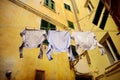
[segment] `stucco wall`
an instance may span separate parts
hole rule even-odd
[[[34,80],[35,78],[35,71],[38,70],[44,70],[45,72],[45,80],[74,80],[74,75],[72,70],[70,70],[69,59],[68,61],[68,56],[66,53],[52,54],[53,58],[52,62],[48,60],[46,56],[46,50],[48,49],[44,49],[44,52],[43,59],[39,59],[37,58],[39,53],[39,48],[29,49],[25,48],[23,51],[23,54],[24,58],[19,58],[19,46],[20,46],[22,42],[22,38],[20,37],[20,33],[27,25],[28,27],[26,28],[39,29],[40,27],[40,23],[41,17],[38,16],[22,8],[7,0],[1,0],[0,5],[0,80],[7,80],[5,76],[5,74],[7,70],[11,70],[12,72],[12,79],[15,80]]]

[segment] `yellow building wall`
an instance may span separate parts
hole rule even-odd
[[[65,27],[69,27],[68,26],[67,20],[69,20],[73,22],[74,23],[75,22],[75,18],[73,13],[73,9],[71,5],[71,1],[69,0],[54,0],[55,6],[55,10],[53,10],[48,7],[44,5],[44,0],[30,0],[32,1],[24,0],[19,0],[21,1],[28,5],[33,7],[35,9],[41,12],[42,14],[43,12],[45,16],[50,16],[51,17],[60,23],[64,25],[64,26],[60,26],[59,24],[56,24],[57,26],[63,28],[65,25]],[[70,4],[71,10],[71,11],[65,9],[64,7],[64,3],[68,4],[69,6]],[[43,17],[44,19],[52,23],[56,23],[54,21],[48,20]]]
[[[103,30],[99,28],[100,23],[102,19],[102,17],[100,17],[100,18],[99,22],[97,26],[92,23],[93,20],[96,12],[97,6],[99,2],[99,0],[90,0],[92,3],[94,7],[93,11],[91,12],[93,13],[89,13],[88,8],[84,6],[87,0],[76,0],[76,3],[79,10],[79,13],[77,14],[79,19],[79,23],[82,30],[83,31],[91,31],[95,33],[96,37],[97,40],[100,41],[106,33],[107,32],[109,33],[111,38],[112,38],[113,42],[115,45],[117,49],[119,54],[120,54],[120,35],[117,36],[116,34],[118,33],[117,27],[113,20],[111,16],[109,14],[105,27],[105,29]],[[88,51],[88,53],[90,57],[91,61],[90,70],[91,70],[90,72],[93,76],[94,78],[100,75],[105,73],[105,68],[111,65],[109,63],[107,57],[107,55],[106,54],[102,56],[101,55],[99,50],[97,46],[95,49]],[[114,79],[118,80],[115,78],[118,78],[119,72],[117,75],[116,73],[114,77],[113,75],[113,79],[110,80],[116,80]],[[99,80],[107,80],[110,78],[105,79],[104,77]],[[104,11],[103,9],[101,16],[102,16],[103,16]]]
[[[74,80],[74,74],[73,70],[70,69],[70,67],[67,53],[60,53],[56,54],[54,53],[52,54],[53,58],[52,62],[48,60],[46,56],[46,50],[48,50],[44,48],[44,52],[43,59],[38,59],[39,50],[38,48],[30,49],[24,48],[23,53],[23,57],[25,58],[19,58],[19,48],[22,42],[22,38],[20,37],[20,33],[27,25],[27,28],[38,29],[40,28],[40,23],[41,17],[38,16],[22,8],[7,0],[1,0],[0,5],[0,80],[7,80],[7,77],[6,79],[5,74],[7,70],[11,70],[12,72],[12,80],[34,80],[35,78],[35,71],[38,70],[44,70],[45,72],[45,80]],[[37,1],[31,0],[32,2],[27,3],[30,4],[32,6],[37,9],[39,9],[41,9],[39,10],[47,15],[51,16],[57,20],[61,22],[60,23],[67,25],[65,20],[67,19],[63,17],[62,18],[64,12],[63,11],[60,17],[59,18],[57,13],[56,15],[45,8],[42,9],[40,4],[40,7],[38,2]],[[38,5],[36,6],[31,3],[34,2]],[[25,1],[29,1],[27,0],[22,0]],[[58,6],[61,7],[61,4]],[[61,29],[60,27],[59,25],[59,29]],[[56,23],[55,25],[57,25]],[[59,0],[58,1],[59,3]],[[39,8],[38,7],[39,5]]]

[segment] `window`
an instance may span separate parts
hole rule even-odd
[[[65,3],[64,4],[65,9],[69,10],[70,12],[71,10],[71,9],[69,5]]]
[[[56,30],[56,26],[51,23],[48,22],[42,19],[41,21],[41,25],[40,29],[43,30],[47,30],[45,31],[52,30]]]
[[[87,7],[90,13],[91,12],[92,12],[94,8],[91,2],[92,1],[89,1]]]
[[[35,80],[45,80],[45,71],[37,70],[36,71]]]
[[[68,22],[68,26],[73,29],[74,29],[74,25],[73,22],[69,21]]]
[[[97,25],[102,12],[104,6],[101,0],[100,1],[97,8],[93,22],[96,26]]]
[[[97,25],[99,21],[101,14],[103,10],[104,5],[103,4],[101,0],[100,1],[98,5],[97,9],[93,22],[96,26]],[[106,9],[105,8],[104,14],[103,14],[101,22],[99,27],[102,29],[104,29],[106,23],[109,13],[110,12]]]
[[[101,29],[104,29],[106,23],[109,13],[110,12],[106,9],[105,9],[102,19],[100,26]]]
[[[111,38],[109,35],[110,34],[107,34],[108,38],[107,36],[106,38],[103,42],[102,44],[104,47],[106,51],[106,54],[108,58],[110,64],[112,64],[117,61],[120,60],[120,56]]]
[[[53,0],[44,0],[44,5],[45,5],[54,10],[55,10],[55,4]]]
[[[47,34],[48,32],[48,30],[56,30],[56,26],[51,23],[48,22],[42,19],[41,21],[41,25],[40,29],[42,30],[46,30]],[[44,40],[43,44],[49,45],[47,44],[49,44],[47,40]]]
[[[87,7],[90,13],[92,12],[94,8],[90,0],[87,0],[85,4],[85,7]]]
[[[77,58],[79,57],[78,52],[77,54],[76,49],[74,45],[71,45],[72,52],[74,57]]]

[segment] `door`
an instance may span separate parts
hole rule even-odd
[[[45,71],[40,70],[36,70],[35,80],[45,80]]]

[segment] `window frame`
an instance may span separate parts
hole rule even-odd
[[[104,4],[100,1],[102,0],[100,0],[97,6],[97,7],[94,18],[93,19],[92,23],[96,25],[98,25],[98,23],[100,19],[104,6]]]
[[[111,65],[118,61],[119,59],[120,61],[120,56],[118,51],[112,39],[109,34],[110,33],[106,33],[104,37],[103,35],[103,37],[100,41],[100,42],[104,47],[105,49],[108,48],[106,51],[106,56],[109,63]],[[105,46],[106,45],[108,46]]]
[[[56,25],[53,24],[43,19],[41,19],[40,29],[43,30],[56,30]],[[53,29],[53,27],[54,27],[54,28]]]
[[[70,5],[69,5],[65,3],[64,4],[64,8],[67,10],[71,11],[71,9]]]
[[[99,28],[100,28],[104,30],[107,20],[109,15],[109,11],[105,8],[104,13],[102,17],[101,24],[100,22]]]
[[[94,9],[94,7],[91,1],[90,0],[86,0],[86,2],[84,6],[86,8],[88,8],[89,13],[92,13]]]
[[[75,29],[74,26],[73,22],[72,22],[68,20],[67,21],[69,28],[74,29]]]
[[[46,21],[47,20],[41,19],[40,30],[46,30],[46,33],[48,33],[48,30],[56,30],[56,27],[57,26],[51,23]],[[49,43],[47,39],[43,41],[43,44],[48,45]],[[53,28],[54,26],[55,28]]]
[[[52,0],[44,0],[44,6],[48,7],[50,9],[55,11],[55,2]]]
[[[90,13],[93,12],[94,8],[93,5],[90,0],[89,1],[87,7]]]

